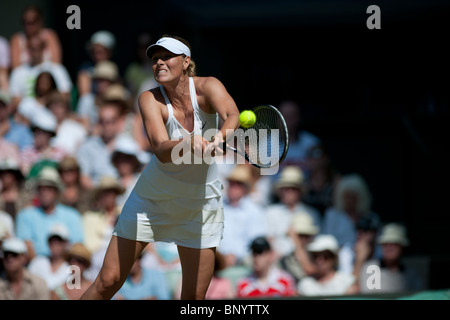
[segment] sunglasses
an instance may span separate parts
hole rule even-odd
[[[12,258],[10,257],[15,258],[19,256],[19,254],[18,253],[12,252],[6,251],[8,252],[4,252],[4,258],[7,259]]]
[[[317,253],[313,253],[312,255],[312,259],[317,260],[315,259],[321,258],[325,260],[329,260],[335,257],[334,256],[332,253],[328,252],[319,252]]]

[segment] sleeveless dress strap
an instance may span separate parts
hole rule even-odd
[[[194,81],[193,77],[189,77],[189,87],[191,99],[191,103],[193,107],[193,109],[197,111],[200,109],[198,104],[195,87]]]
[[[173,109],[169,99],[165,92],[164,88],[161,84],[160,86],[159,84],[160,90],[164,98],[168,111],[169,115],[168,120],[169,120],[174,117],[173,114]]]

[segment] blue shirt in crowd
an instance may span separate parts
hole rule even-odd
[[[117,293],[117,294],[128,300],[140,300],[152,297],[156,298],[158,300],[170,300],[170,290],[164,273],[160,271],[152,269],[142,268],[142,277],[139,283],[132,283],[130,276],[129,275],[121,288]]]
[[[21,123],[17,123],[13,120],[9,120],[9,129],[4,136],[5,140],[18,146],[19,150],[23,150],[23,148],[28,146],[32,146],[34,142],[34,137],[29,127]]]
[[[58,203],[52,213],[45,213],[41,207],[30,206],[19,211],[16,217],[16,232],[18,237],[26,241],[32,241],[36,255],[50,256],[50,250],[48,244],[48,239],[49,233],[53,225],[58,224],[64,225],[69,231],[69,243],[84,242],[84,234],[81,214],[74,208]]]

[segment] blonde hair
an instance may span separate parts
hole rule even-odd
[[[196,65],[194,61],[192,60],[192,56],[189,65],[187,69],[187,73],[189,77],[192,77],[196,76]],[[188,41],[183,38],[178,36],[174,36],[166,34],[165,34],[161,37],[168,37],[173,38],[179,41],[180,41],[188,47],[191,52],[192,52],[191,46],[190,45]]]

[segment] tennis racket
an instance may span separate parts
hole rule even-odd
[[[281,113],[274,107],[270,105],[260,105],[251,110],[256,114],[256,121],[254,125],[248,128],[239,127],[231,137],[224,143],[223,150],[227,149],[235,152],[243,156],[246,161],[257,168],[270,168],[280,164],[284,159],[287,153],[289,144],[288,133],[286,123]]]

